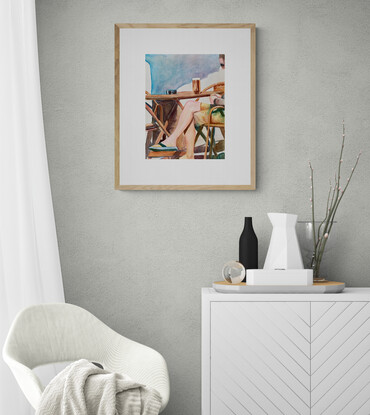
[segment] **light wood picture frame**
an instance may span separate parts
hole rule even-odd
[[[256,190],[256,24],[131,24],[121,23],[115,25],[115,190]],[[210,82],[218,77],[223,76],[223,82]]]

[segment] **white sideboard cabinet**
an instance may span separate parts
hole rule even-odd
[[[202,415],[245,415],[249,414],[288,415],[338,415],[370,415],[370,288],[349,288],[339,294],[221,294],[210,288],[203,288],[202,293]]]

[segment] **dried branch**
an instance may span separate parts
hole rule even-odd
[[[311,202],[314,243],[314,247],[311,262],[311,266],[314,270],[314,276],[319,277],[320,268],[326,245],[333,226],[336,213],[356,169],[361,155],[361,151],[359,154],[343,189],[340,187],[341,171],[343,160],[343,155],[345,143],[345,126],[343,120],[342,127],[342,143],[339,157],[337,173],[335,174],[334,181],[334,187],[330,186],[328,195],[324,220],[319,225],[316,236],[315,221],[314,198],[314,188],[313,171],[311,162],[308,163],[311,171]]]

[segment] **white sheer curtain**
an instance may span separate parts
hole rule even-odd
[[[6,334],[15,315],[21,308],[35,303],[48,302],[64,302],[64,297],[49,179],[42,114],[39,74],[35,8],[35,0],[0,0],[0,347],[2,348]],[[25,400],[10,371],[0,358],[0,414],[21,415],[31,413],[30,406]]]

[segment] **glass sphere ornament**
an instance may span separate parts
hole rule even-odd
[[[246,273],[244,266],[239,262],[235,261],[229,261],[223,266],[222,273],[223,279],[227,282],[233,284],[237,284],[243,281],[245,277]]]

